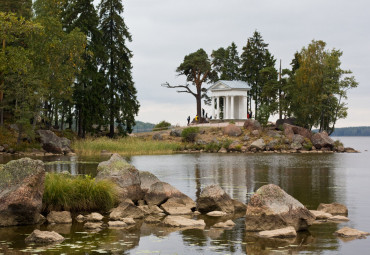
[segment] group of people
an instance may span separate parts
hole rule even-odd
[[[208,112],[207,114],[203,108],[202,109],[202,115],[201,117],[207,120],[208,118]],[[199,120],[200,120],[198,115],[196,115],[194,119],[196,121],[194,122],[199,122]],[[187,121],[187,125],[190,125],[190,122],[191,118],[192,117],[188,116]],[[210,116],[209,119],[212,119],[212,116]]]

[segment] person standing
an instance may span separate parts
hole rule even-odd
[[[187,124],[189,127],[190,121],[190,116],[188,116],[187,120]]]

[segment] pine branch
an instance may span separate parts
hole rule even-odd
[[[196,96],[196,94],[189,88],[189,84],[184,85],[180,85],[172,86],[167,82],[160,85],[163,87],[168,88],[180,88],[185,90],[177,90],[178,93],[187,93],[192,94],[195,98]]]

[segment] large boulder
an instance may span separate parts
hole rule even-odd
[[[254,195],[252,196],[247,208],[246,219],[246,231],[256,231],[271,230],[283,228],[290,226],[294,227],[296,231],[307,229],[314,222],[315,218],[311,212],[298,201],[288,194],[278,186],[273,184],[265,185],[258,189]]]
[[[97,169],[98,173],[95,180],[101,180],[106,179],[111,181],[118,185],[117,191],[120,201],[122,201],[127,198],[136,201],[142,199],[143,195],[141,188],[141,184],[140,180],[139,171],[133,166],[123,159],[120,155],[115,153],[111,157],[108,161],[100,162]]]
[[[244,125],[243,125],[245,129],[252,131],[253,130],[261,130],[262,128],[260,123],[256,120],[251,119],[247,119],[244,123]]]
[[[334,146],[334,142],[333,139],[331,139],[325,131],[323,132],[314,134],[311,139],[312,144],[316,147],[314,148],[320,149],[325,147],[326,148],[331,148],[331,150]]]
[[[286,124],[295,125],[296,119],[294,118],[288,118],[286,119],[278,119],[276,122],[275,126],[277,129],[281,129],[286,122]]]
[[[51,232],[47,231],[41,231],[37,229],[33,231],[25,240],[26,243],[30,243],[43,244],[43,245],[47,244],[60,243],[64,241],[66,239],[65,238],[56,232],[52,231]]]
[[[40,140],[42,144],[43,149],[47,152],[59,154],[65,154],[72,151],[70,147],[70,140],[66,138],[62,138],[58,137],[55,133],[49,130],[38,130],[37,132],[40,137]]]
[[[292,139],[293,139],[294,134],[296,134],[300,135],[304,138],[306,138],[311,139],[312,135],[311,131],[305,128],[293,125],[291,125],[286,123],[284,124],[283,125],[284,133],[287,138]]]
[[[22,158],[22,159],[11,161],[4,165],[0,165],[0,226],[8,226],[34,224],[38,223],[40,219],[40,214],[42,207],[42,199],[44,191],[45,170],[43,161],[38,160],[34,160],[27,158]]]
[[[233,200],[230,197],[222,188],[217,185],[212,185],[205,188],[204,188],[199,197],[197,201],[197,210],[202,213],[205,214],[212,211],[222,211],[226,213],[231,214],[235,212]]]
[[[237,137],[241,135],[242,133],[242,132],[241,128],[237,126],[234,124],[229,124],[228,126],[224,127],[223,131],[224,135],[230,136],[233,137]]]
[[[160,182],[160,180],[153,174],[147,171],[140,171],[139,173],[141,184],[141,188],[144,193],[146,193],[149,189],[151,185],[157,182]]]
[[[183,199],[179,198],[169,198],[166,202],[161,205],[161,207],[166,214],[173,215],[178,215],[191,214],[193,211],[194,205],[193,203],[187,204],[185,203]]]
[[[177,203],[180,203],[191,209],[195,208],[196,205],[194,201],[189,197],[181,192],[177,189],[171,185],[165,182],[157,182],[153,184],[152,184],[149,189],[146,195],[145,196],[145,200],[148,205],[155,205],[159,206],[163,204],[169,200],[171,198],[176,198]]]
[[[328,204],[320,203],[317,209],[317,211],[321,211],[327,213],[329,213],[333,215],[348,215],[348,209],[345,205],[338,203],[334,203]]]

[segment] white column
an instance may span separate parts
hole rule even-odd
[[[218,96],[216,97],[217,101],[217,119],[220,119],[220,97]]]
[[[231,111],[230,114],[231,114],[230,118],[233,119],[235,119],[234,112],[234,107],[235,109],[234,102],[234,96],[231,96],[231,103],[230,107]]]
[[[244,97],[244,104],[243,115],[243,119],[247,119],[248,107],[248,96],[246,97]]]
[[[229,119],[229,96],[224,97],[227,99],[225,100],[226,102],[224,110],[224,119]]]
[[[211,102],[212,112],[212,118],[215,118],[215,97],[211,97],[212,103]]]

